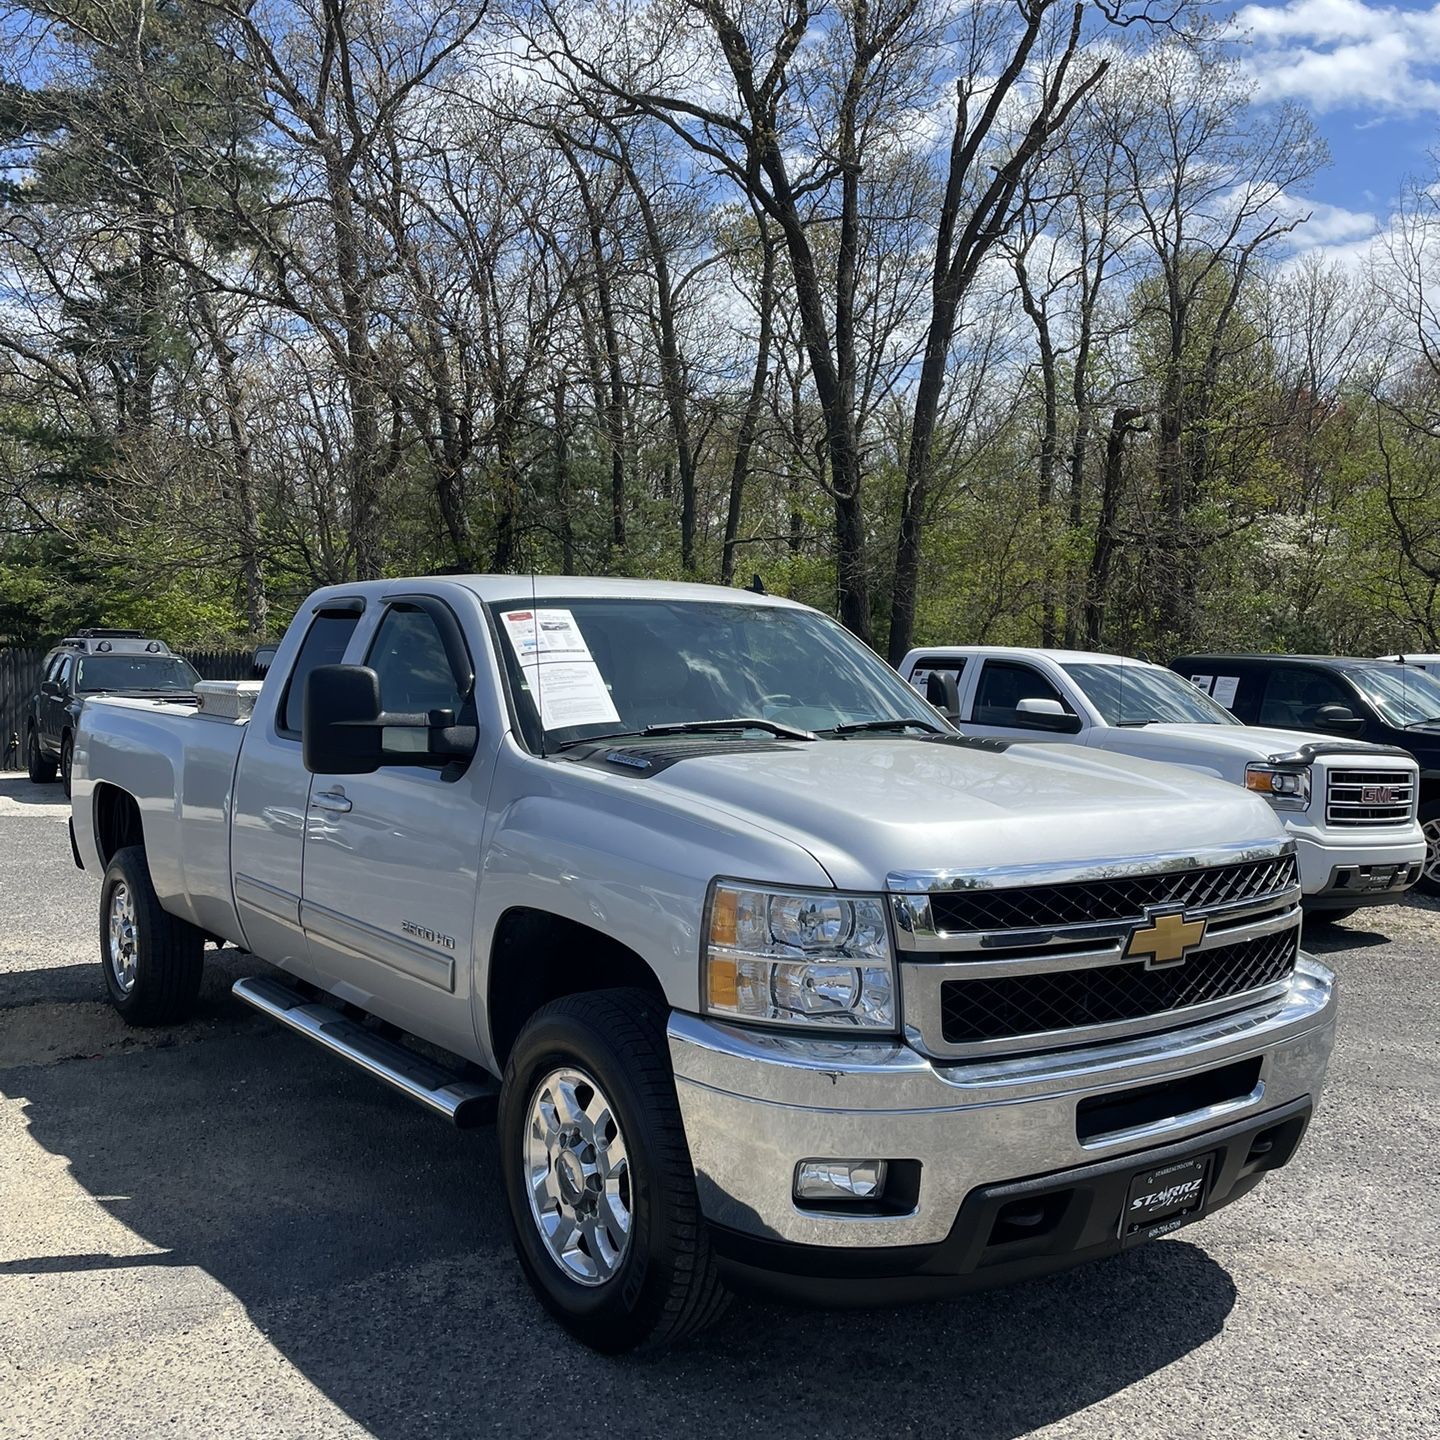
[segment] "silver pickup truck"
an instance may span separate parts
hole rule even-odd
[[[85,706],[75,749],[72,827],[78,860],[99,876],[101,964],[113,1004],[137,1025],[179,1020],[197,995],[206,937],[248,949],[275,969],[235,984],[242,999],[462,1126],[493,1120],[517,1253],[538,1298],[574,1335],[606,1351],[676,1340],[718,1314],[729,1281],[822,1301],[913,1299],[1028,1277],[1165,1235],[1242,1195],[1294,1154],[1319,1096],[1334,1029],[1334,977],[1301,952],[1295,845],[1263,799],[1179,769],[1067,747],[968,739],[838,625],[800,604],[710,587],[610,580],[473,577],[363,583],[318,591],[296,615],[264,684],[201,685],[200,706],[108,699]]]

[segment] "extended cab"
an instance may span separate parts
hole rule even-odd
[[[1395,902],[1420,876],[1426,848],[1416,813],[1418,767],[1402,750],[1289,728],[1242,725],[1223,705],[1167,668],[1103,653],[976,646],[915,649],[902,661],[901,675],[948,707],[966,733],[1032,740],[1068,740],[1091,748],[1169,763],[1240,785],[1265,796],[1296,842],[1305,906],[1334,921],[1365,905]]]
[[[914,1298],[1037,1274],[1162,1236],[1241,1196],[1294,1154],[1319,1096],[1334,1031],[1333,975],[1302,952],[1294,841],[1259,797],[1164,766],[1080,750],[968,740],[839,625],[797,603],[704,586],[565,578],[454,577],[345,585],[317,592],[293,620],[264,684],[202,685],[199,709],[107,700],[85,706],[77,742],[72,825],[80,858],[100,882],[101,965],[113,1004],[136,1024],[177,1020],[195,997],[207,935],[249,950],[275,968],[235,983],[240,998],[462,1126],[493,1118],[519,1264],[546,1308],[586,1343],[614,1351],[682,1336],[716,1315],[733,1278],[817,1300]]]

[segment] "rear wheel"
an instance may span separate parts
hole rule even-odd
[[[1419,818],[1426,843],[1426,853],[1417,887],[1422,892],[1432,895],[1440,895],[1440,800],[1432,800],[1420,805]]]
[[[144,849],[135,845],[118,851],[110,862],[102,885],[99,920],[102,968],[110,1001],[126,1023],[138,1026],[171,1024],[185,1019],[193,1009],[203,973],[203,935],[199,930],[162,909],[150,877]]]
[[[27,730],[27,744],[26,748],[28,777],[33,783],[42,784],[54,782],[58,769],[55,760],[46,757],[40,747],[37,730],[32,726]]]
[[[518,1037],[506,1071],[498,1114],[498,1143],[517,1256],[540,1301],[571,1334],[596,1350],[613,1353],[674,1342],[701,1329],[722,1313],[726,1299],[700,1211],[665,1041],[663,1003],[643,990],[626,989],[569,996],[539,1010]]]

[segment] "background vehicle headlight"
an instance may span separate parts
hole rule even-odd
[[[1309,806],[1311,788],[1310,767],[1279,767],[1256,762],[1246,766],[1246,789],[1264,795],[1276,809],[1303,810]]]
[[[841,895],[831,892],[774,892],[716,884],[708,906],[709,926],[703,955],[705,1007],[708,1013],[750,1021],[854,1031],[857,1027],[893,1031],[897,1026],[892,954],[883,900],[875,897]]]

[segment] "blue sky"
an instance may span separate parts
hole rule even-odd
[[[1315,215],[1299,243],[1325,246],[1339,257],[1358,254],[1391,214],[1406,176],[1429,179],[1431,149],[1440,148],[1440,3],[1370,3],[1366,0],[1261,0],[1239,8],[1235,24],[1250,37],[1243,53],[1257,81],[1261,101],[1292,100],[1308,107],[1332,151],[1333,165],[1316,177],[1306,198]]]

